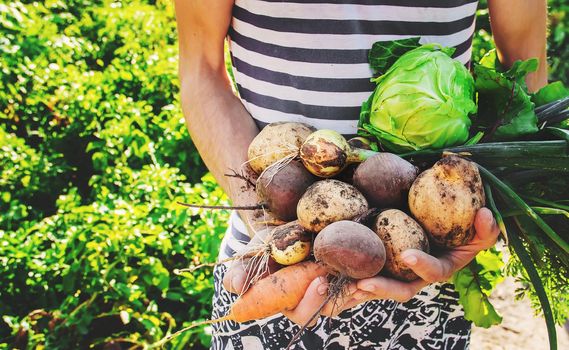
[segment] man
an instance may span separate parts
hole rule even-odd
[[[176,8],[179,36],[182,104],[191,136],[207,166],[236,205],[256,203],[254,191],[243,191],[241,180],[222,175],[229,169],[241,169],[247,158],[248,145],[264,124],[276,121],[303,121],[319,128],[332,128],[344,134],[355,134],[359,107],[374,88],[369,82],[371,75],[366,59],[367,51],[375,41],[420,36],[422,42],[435,42],[456,48],[455,59],[469,65],[477,0],[416,0],[300,1],[218,0],[212,1],[176,0]],[[484,208],[478,212],[475,223],[476,236],[469,245],[455,249],[437,258],[412,249],[404,253],[404,260],[422,279],[407,283],[383,277],[374,277],[351,284],[342,304],[334,310],[328,304],[321,314],[333,317],[327,321],[322,317],[302,336],[297,345],[301,349],[387,348],[450,349],[467,347],[470,329],[451,286],[441,283],[473,259],[478,252],[493,246],[499,232],[489,210]],[[534,91],[546,84],[546,0],[488,0],[493,32],[501,63],[509,66],[517,59],[540,58],[539,70],[527,78],[528,87]],[[311,283],[297,309],[270,318],[242,325],[227,322],[215,327],[212,349],[283,349],[301,324],[306,323],[325,297],[327,285],[325,280],[317,279]],[[244,284],[243,265],[235,264],[227,272],[224,265],[216,269],[216,295],[214,299],[214,316],[225,315],[235,295],[226,291],[238,292]],[[221,250],[221,257],[231,255],[248,240],[247,226],[234,214]],[[224,59],[224,40],[228,35],[230,47],[240,99],[235,96],[225,70]],[[253,220],[242,215],[248,225],[255,225]]]

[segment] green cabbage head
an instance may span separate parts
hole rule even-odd
[[[373,94],[362,108],[360,126],[379,139],[385,147],[394,152],[403,152],[424,149],[438,149],[463,143],[468,139],[471,122],[469,115],[476,112],[474,97],[475,86],[473,78],[467,69],[459,62],[450,58],[455,49],[444,48],[435,44],[427,44],[409,51],[401,56],[383,75],[375,79],[377,85]]]

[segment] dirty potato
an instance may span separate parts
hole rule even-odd
[[[272,123],[264,127],[261,131],[253,140],[249,146],[248,151],[248,158],[250,166],[258,175],[270,165],[288,156],[294,156],[298,155],[299,149],[308,136],[316,130],[308,124],[291,122],[278,122]]]
[[[385,245],[386,255],[386,262],[384,268],[390,275],[398,279],[406,281],[413,281],[419,277],[401,260],[401,253],[408,249],[416,249],[429,253],[429,245],[428,238],[424,231],[418,223],[405,213],[396,209],[389,209],[379,214],[376,219],[373,229]]]
[[[308,233],[296,220],[275,228],[271,231],[269,241],[271,256],[277,263],[284,265],[292,265],[304,260],[309,256],[312,243],[312,234]]]
[[[455,155],[450,155],[441,159],[431,168],[420,174],[410,188],[408,201],[410,210],[415,219],[420,223],[435,244],[442,247],[451,248],[463,245],[469,242],[474,236],[474,219],[478,210],[485,205],[485,196],[482,181],[477,167],[474,163]]]
[[[368,210],[368,204],[364,196],[353,186],[334,179],[327,179],[315,183],[308,188],[298,203],[297,210],[297,216],[300,224],[309,231],[317,233],[331,223],[342,220],[349,220],[363,213]]]

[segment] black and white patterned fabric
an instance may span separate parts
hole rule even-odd
[[[435,284],[425,288],[414,298],[408,302],[402,303],[389,300],[380,300],[370,301],[348,310],[333,318],[321,317],[313,328],[305,330],[292,349],[304,349],[308,350],[323,349],[331,350],[350,349],[399,349],[403,350],[420,349],[428,350],[455,349],[468,349],[471,325],[464,318],[463,308],[457,303],[458,295],[450,284]],[[241,350],[284,349],[300,327],[281,314],[269,318],[240,324],[229,321],[213,324],[212,350]],[[221,284],[227,266],[220,265],[214,269],[215,288],[212,318],[218,318],[226,315],[237,296],[226,291]],[[235,228],[243,228],[243,224],[234,213],[230,221],[230,227],[222,244],[221,258],[228,257],[223,252],[240,249],[246,241],[245,235]]]

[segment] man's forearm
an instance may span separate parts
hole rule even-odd
[[[540,62],[537,72],[529,74],[526,80],[530,91],[535,91],[547,84],[546,39],[547,7],[547,0],[489,0],[488,4],[490,12],[492,31],[501,63],[509,67],[517,60],[523,60],[531,58],[538,58]]]
[[[181,76],[181,94],[182,105],[189,132],[193,141],[206,165],[235,204],[250,204],[255,203],[256,197],[253,189],[246,189],[246,182],[239,178],[229,177],[223,175],[234,170],[238,172],[249,168],[244,165],[247,160],[247,148],[251,141],[257,134],[258,130],[253,120],[237,97],[232,92],[229,81],[224,72],[208,72],[206,68],[202,68],[200,72],[195,71],[185,76]]]
[[[181,85],[181,102],[188,129],[193,141],[206,165],[222,187],[236,205],[256,203],[257,198],[254,189],[241,179],[223,175],[234,170],[240,173],[247,160],[248,145],[258,132],[256,125],[239,100],[233,93],[225,68],[224,59],[224,42],[232,19],[233,0],[199,1],[176,0],[175,5],[179,47],[179,74]]]

